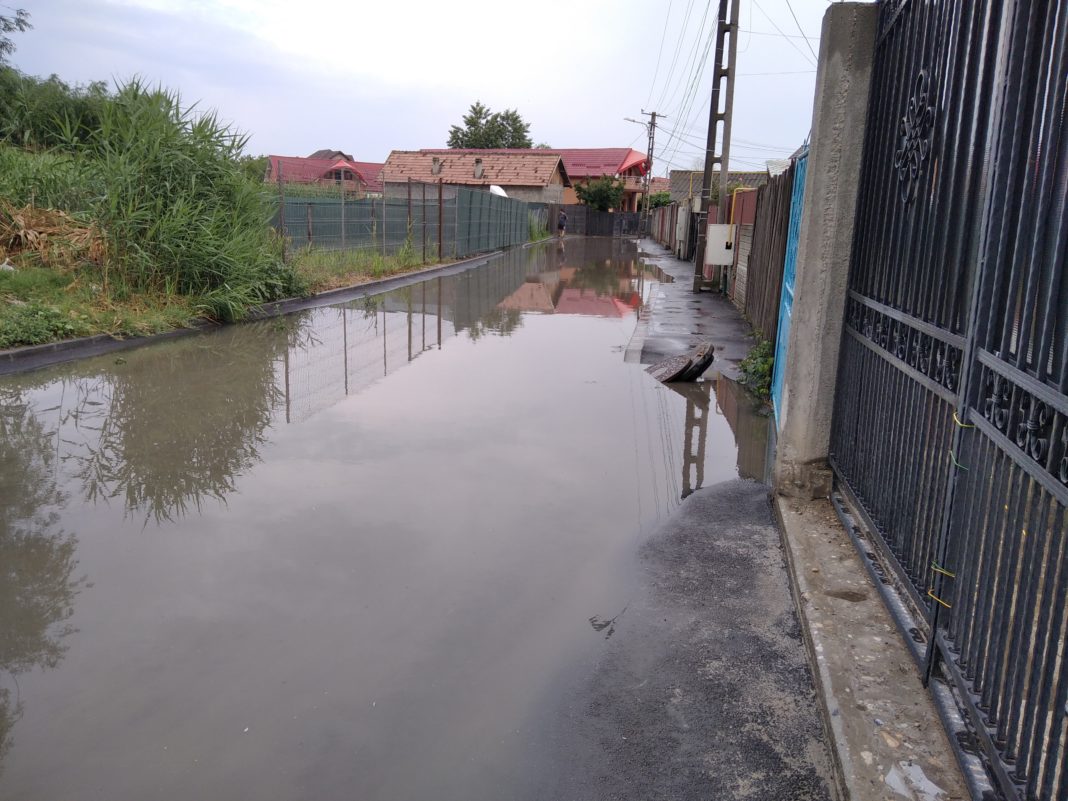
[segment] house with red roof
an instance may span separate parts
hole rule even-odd
[[[285,184],[314,184],[340,187],[357,198],[381,194],[383,190],[380,174],[384,165],[380,163],[354,161],[351,156],[340,151],[320,150],[308,157],[294,157],[270,155],[265,180],[269,182],[281,182]]]
[[[423,149],[416,151],[392,151],[382,168],[382,179],[385,185],[401,185],[411,181],[460,185],[486,190],[495,185],[501,187],[509,197],[532,202],[562,203],[566,188],[570,186],[570,177],[558,152],[540,149]]]
[[[619,178],[624,182],[625,194],[621,211],[637,211],[644,191],[644,177],[648,170],[647,154],[630,148],[556,148],[551,151],[560,155],[573,185],[607,176]],[[573,188],[564,192],[564,203],[579,203],[578,198]]]

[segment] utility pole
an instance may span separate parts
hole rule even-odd
[[[651,185],[653,170],[653,163],[656,125],[658,116],[657,111],[647,112],[641,110],[642,115],[651,117],[648,128],[647,170],[645,175],[644,204],[643,215],[645,219],[646,234],[649,235],[649,227],[651,220],[651,209],[650,205],[651,195]]]
[[[719,0],[714,79],[711,98],[703,180],[700,204],[698,235],[695,256],[695,267],[693,291],[697,292],[712,284],[705,281],[703,273],[707,239],[708,213],[710,206],[713,175],[718,165],[719,171],[719,215],[716,222],[724,222],[726,218],[726,199],[729,165],[729,154],[740,0]],[[720,155],[715,155],[720,122],[723,124]],[[720,111],[721,90],[725,95],[724,110]],[[728,22],[728,4],[730,4],[730,16]]]
[[[657,111],[646,112],[642,109],[641,114],[651,118],[649,123],[631,118],[623,118],[627,121],[642,125],[646,128],[648,137],[647,158],[647,168],[643,183],[644,201],[644,208],[641,213],[646,225],[646,230],[648,234],[648,218],[652,215],[649,206],[649,198],[651,194],[651,186],[656,124],[658,118],[667,119],[666,115],[660,115]]]

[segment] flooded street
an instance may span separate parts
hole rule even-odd
[[[594,668],[606,647],[626,632],[640,546],[692,490],[730,479],[763,477],[767,428],[737,384],[714,379],[681,391],[659,385],[624,357],[641,310],[666,276],[641,262],[632,242],[589,238],[510,252],[472,270],[367,298],[0,379],[0,799],[362,799],[541,799],[558,755],[554,708]],[[732,428],[745,431],[740,452]]]

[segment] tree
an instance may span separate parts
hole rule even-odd
[[[0,15],[0,66],[4,65],[8,58],[15,50],[14,42],[5,34],[23,32],[33,28],[29,21],[29,14],[23,9],[16,9],[13,16]]]
[[[666,191],[652,193],[648,198],[647,203],[648,207],[653,209],[663,207],[669,205],[671,202],[670,192]]]
[[[463,127],[455,125],[451,126],[447,146],[453,148],[489,149],[494,148],[532,148],[532,142],[529,136],[529,124],[525,122],[516,109],[507,109],[502,112],[494,112],[477,100],[463,118]]]
[[[597,210],[606,211],[620,206],[624,197],[625,189],[624,182],[611,176],[602,176],[601,178],[584,182],[575,186],[575,190],[580,202]]]
[[[239,157],[237,161],[241,169],[250,180],[257,182],[264,182],[269,160],[269,157],[264,155],[256,156],[246,154]]]

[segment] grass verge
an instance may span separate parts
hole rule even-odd
[[[410,243],[406,243],[396,254],[387,255],[371,250],[335,251],[304,249],[291,256],[291,265],[301,283],[313,293],[326,291],[411,272],[433,266],[439,262],[432,261],[425,264],[416,255]]]
[[[0,349],[39,344],[99,334],[121,337],[152,334],[186,326],[194,318],[203,315],[196,307],[196,298],[156,292],[131,293],[119,301],[108,297],[86,271],[60,272],[50,268],[21,266],[16,272],[0,271]]]

